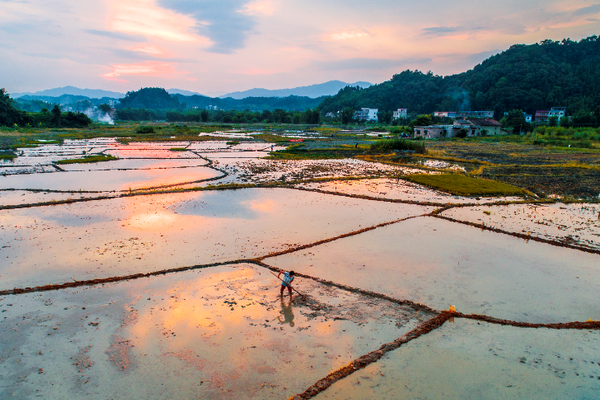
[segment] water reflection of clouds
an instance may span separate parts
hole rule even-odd
[[[274,212],[277,207],[277,203],[274,200],[261,198],[265,193],[258,190],[248,189],[246,190],[207,192],[203,193],[202,201],[192,201],[179,205],[173,206],[173,211],[178,214],[187,215],[193,215],[214,218],[226,218],[224,219],[238,218],[250,220],[257,220],[262,212]]]

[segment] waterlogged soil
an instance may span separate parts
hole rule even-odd
[[[431,212],[431,207],[385,203],[286,189],[245,189],[234,190],[138,196],[36,208],[0,211],[0,244],[2,259],[0,266],[1,289],[85,280],[233,260],[253,258],[311,243],[373,226],[382,223]]]
[[[557,203],[555,204],[514,204],[502,206],[487,206],[454,208],[446,211],[441,214],[454,219],[479,224],[508,231],[560,242],[571,245],[576,245],[593,249],[600,250],[600,204],[567,204]]]
[[[413,329],[431,316],[406,306],[349,292],[298,278],[295,284],[307,297],[279,297],[278,280],[267,269],[242,264],[229,267],[219,267],[88,288],[0,298],[0,329],[3,339],[0,343],[0,397],[60,399],[90,396],[101,398],[176,398],[181,399],[284,398],[302,391],[319,378]]]
[[[364,176],[394,176],[421,172],[417,169],[369,162],[353,159],[327,160],[276,160],[260,159],[250,160],[220,159],[214,164],[231,175],[221,182],[226,183],[236,182],[241,183],[258,183],[274,181],[290,182],[307,179]]]
[[[516,238],[430,217],[423,217],[409,220],[290,254],[265,259],[266,263],[285,269],[291,269],[324,279],[424,304],[439,310],[447,309],[452,305],[465,314],[474,313],[518,321],[541,323],[600,320],[600,309],[597,303],[597,290],[600,284],[600,256],[579,251]]]
[[[395,179],[389,178],[383,178],[379,179],[334,181],[309,183],[296,185],[299,187],[307,189],[361,196],[366,196],[379,199],[398,200],[427,203],[448,204],[483,203],[502,201],[517,201],[521,199],[517,197],[501,197],[480,198],[457,196],[438,191],[410,182],[405,181],[399,178]]]
[[[447,323],[439,329],[417,339],[388,354],[376,364],[372,364],[348,378],[334,384],[328,390],[313,398],[320,400],[329,399],[356,399],[375,398],[385,400],[408,398],[431,399],[439,398],[454,399],[595,399],[600,391],[600,333],[596,331],[574,331],[539,329],[523,329],[458,319]]]

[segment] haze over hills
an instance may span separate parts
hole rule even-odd
[[[221,98],[243,99],[249,97],[277,97],[300,96],[315,98],[323,96],[329,96],[337,94],[339,90],[348,86],[366,88],[372,86],[372,83],[361,81],[353,83],[347,83],[337,80],[332,80],[325,83],[286,89],[270,90],[268,89],[256,88],[244,91],[234,92],[219,96]]]
[[[223,98],[243,99],[250,97],[278,97],[301,96],[308,97],[313,99],[324,96],[335,95],[341,89],[347,86],[366,88],[372,86],[372,83],[364,82],[347,83],[335,80],[319,84],[294,88],[274,90],[256,88],[249,90],[229,93],[218,97]],[[16,99],[26,96],[27,98],[32,99],[37,97],[46,99],[53,97],[59,97],[67,95],[74,96],[84,96],[91,99],[111,98],[116,99],[120,99],[125,97],[124,93],[95,89],[82,89],[72,86],[66,86],[64,87],[51,89],[30,93],[12,93],[11,97]],[[182,89],[172,88],[167,90],[167,93],[175,95],[192,96],[196,95],[200,96],[209,97],[200,93]]]
[[[125,94],[117,92],[109,91],[98,89],[82,89],[72,86],[66,86],[59,88],[49,89],[32,93],[15,93],[11,94],[11,98],[19,98],[25,96],[59,97],[65,95],[84,96],[90,98],[110,98],[119,99],[125,97]]]

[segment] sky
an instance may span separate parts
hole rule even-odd
[[[532,44],[546,39],[559,40],[566,38],[577,40],[600,33],[600,0],[370,0],[0,0],[0,85],[10,93],[31,92],[70,85],[81,88],[100,89],[124,92],[145,87],[176,88],[211,95],[255,88],[278,89],[310,85],[335,80],[351,83],[358,81],[380,83],[407,69],[446,75],[465,72],[492,55],[503,51],[517,43]]]

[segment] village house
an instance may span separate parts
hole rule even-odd
[[[408,114],[407,113],[407,109],[405,108],[400,108],[396,110],[398,111],[393,111],[393,118],[394,120],[398,119],[402,119],[407,118]]]
[[[537,110],[535,116],[535,121],[538,122],[547,122],[548,120],[549,115],[550,111],[548,110]]]
[[[552,107],[548,114],[548,117],[556,117],[559,119],[565,116],[566,116],[566,107]]]
[[[463,131],[467,137],[500,135],[505,134],[500,123],[492,119],[482,118],[469,118],[467,119],[456,119],[452,125],[442,125],[420,126],[414,127],[414,136],[426,139],[445,138],[443,137],[449,138],[457,136]]]
[[[356,120],[371,122],[377,122],[378,120],[378,109],[366,108],[362,108],[361,111],[357,111],[354,116]]]

